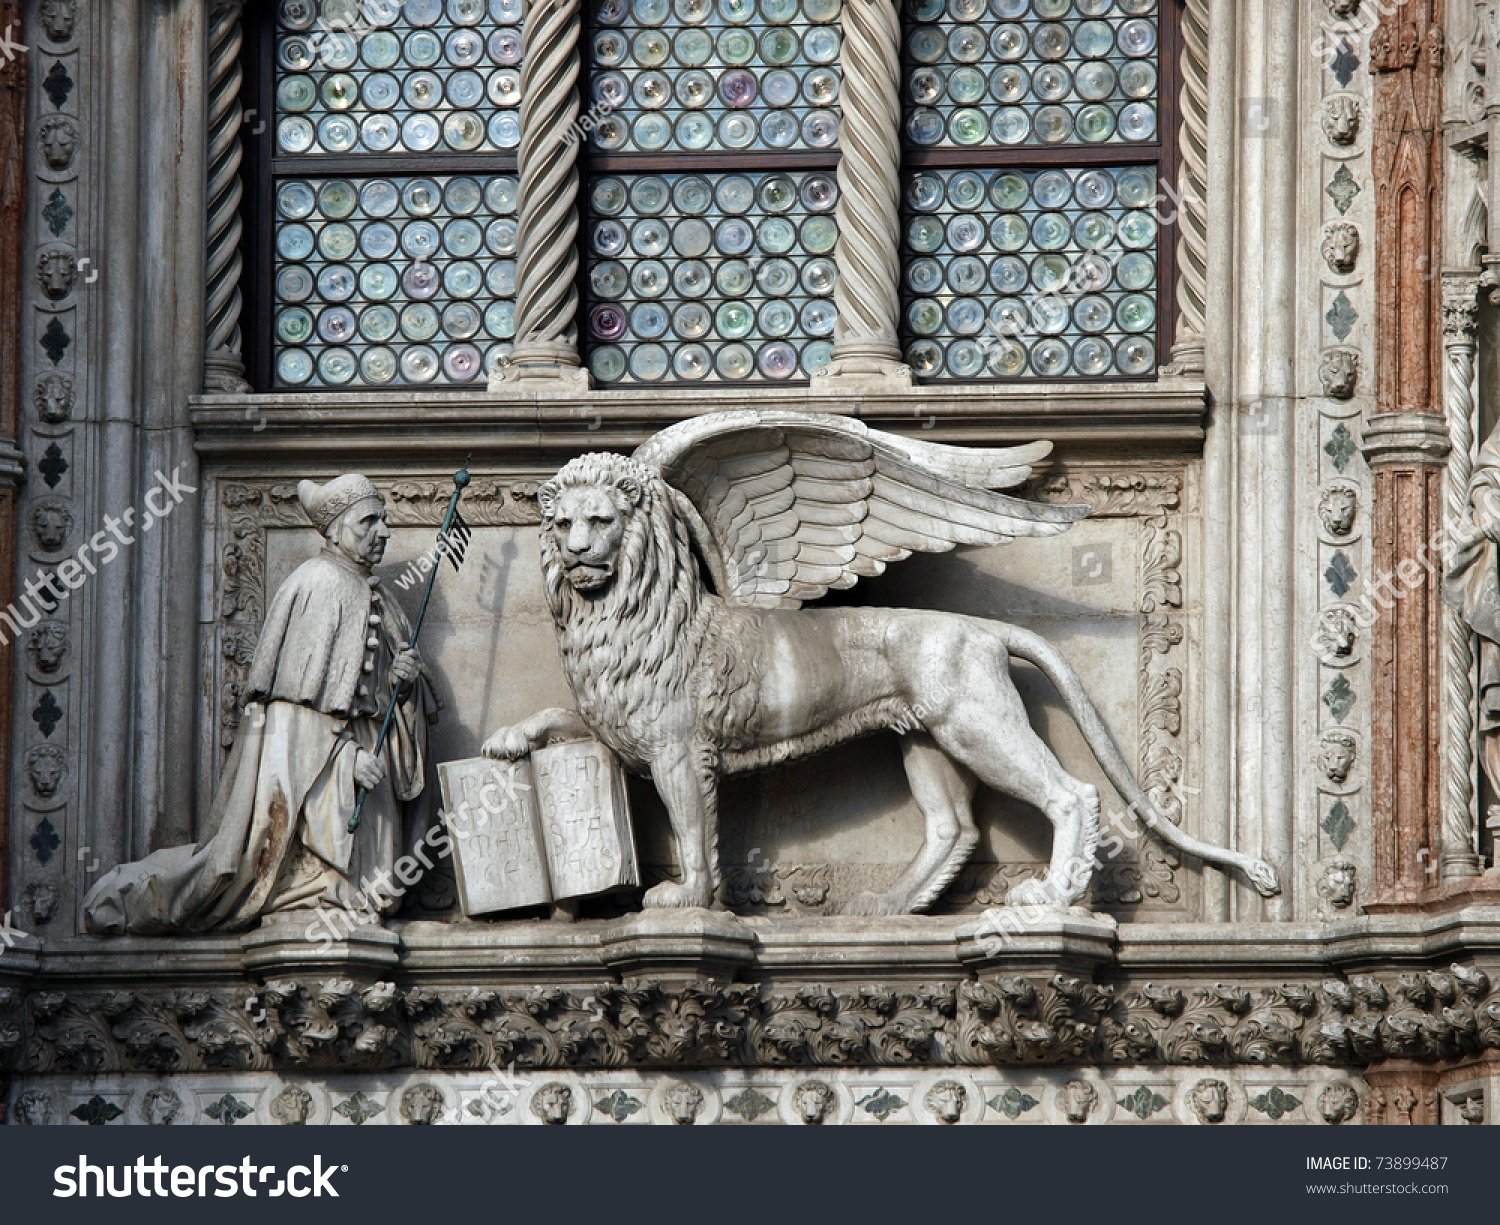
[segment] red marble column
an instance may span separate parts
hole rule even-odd
[[[1425,570],[1414,580],[1405,577],[1425,557],[1443,520],[1442,468],[1449,443],[1442,414],[1441,251],[1441,77],[1444,55],[1442,0],[1412,0],[1385,13],[1369,41],[1370,70],[1375,74],[1372,154],[1376,196],[1375,264],[1377,280],[1376,409],[1364,426],[1364,453],[1373,473],[1372,564],[1366,588],[1384,608],[1372,630],[1372,731],[1370,755],[1374,821],[1372,894],[1377,902],[1405,904],[1439,882],[1435,857],[1440,844],[1440,793],[1441,599],[1438,585]],[[1400,597],[1379,599],[1381,580],[1388,577],[1388,589]]]

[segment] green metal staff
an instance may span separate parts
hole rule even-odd
[[[467,467],[470,457],[466,458],[464,467],[454,474],[455,491],[451,496],[443,522],[438,534],[437,550],[441,556],[447,556],[456,572],[463,561],[472,532],[459,511],[459,503],[464,490],[471,480]],[[421,603],[412,628],[411,638],[406,649],[414,649],[424,620],[435,581],[441,566],[440,560],[429,570]],[[405,681],[398,680],[393,689],[389,705],[385,713],[373,753],[378,759],[386,743],[396,708],[401,699]],[[368,790],[358,788],[356,807],[347,825],[351,834],[357,831]]]

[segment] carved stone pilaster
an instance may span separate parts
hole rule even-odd
[[[22,460],[16,445],[20,416],[22,341],[22,260],[26,193],[25,122],[27,98],[27,57],[23,54],[8,58],[0,67],[0,455],[0,608],[11,605],[16,569],[16,486],[20,483]],[[0,779],[10,780],[10,764],[13,650],[0,651]],[[0,909],[8,904],[7,877],[9,866],[9,788],[0,789]],[[21,31],[21,7],[17,0],[0,0],[0,30]]]
[[[490,371],[491,390],[518,380],[560,380],[575,389],[589,386],[588,374],[580,366],[576,331],[578,254],[577,250],[578,140],[568,138],[578,119],[579,34],[581,26],[579,0],[529,0],[525,15],[520,114],[516,341],[508,362],[497,363]]]
[[[239,174],[243,156],[241,136],[243,117],[240,96],[242,73],[239,60],[243,38],[241,19],[243,0],[217,0],[210,6],[207,42],[208,94],[207,205],[205,287],[206,342],[204,384],[209,391],[249,391],[243,362],[240,323],[242,300],[240,288],[242,226],[240,208],[243,192]]]
[[[1475,654],[1473,633],[1458,611],[1445,605],[1442,616],[1444,712],[1441,880],[1447,881],[1480,875],[1481,865],[1477,850],[1477,818],[1475,778],[1477,755],[1474,670]],[[1445,401],[1450,444],[1446,476],[1446,523],[1449,534],[1458,530],[1466,515],[1467,491],[1472,469],[1471,453],[1475,436],[1476,401],[1474,391],[1475,355],[1479,280],[1477,273],[1449,272],[1443,278],[1443,332],[1446,357]]]
[[[1207,163],[1209,74],[1208,55],[1209,33],[1208,0],[1186,0],[1179,25],[1182,39],[1179,146],[1181,163],[1179,183],[1178,224],[1179,228],[1177,297],[1178,321],[1171,356],[1172,365],[1184,373],[1203,373],[1205,360],[1205,318],[1207,295]]]
[[[843,80],[841,105],[837,259],[838,275],[835,296],[838,315],[831,361],[813,385],[828,379],[860,378],[911,384],[911,370],[902,363],[897,329],[900,312],[900,19],[892,0],[848,0],[843,9]]]

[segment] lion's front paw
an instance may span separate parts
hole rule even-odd
[[[865,916],[876,916],[891,915],[905,912],[895,901],[887,895],[865,890],[843,907],[843,913],[850,915]]]
[[[643,897],[643,906],[650,908],[708,908],[713,900],[711,890],[699,889],[675,882],[664,881],[648,889]]]
[[[486,757],[503,760],[515,760],[529,753],[533,746],[522,724],[498,729],[481,747],[481,754]]]

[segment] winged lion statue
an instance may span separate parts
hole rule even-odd
[[[1007,449],[967,449],[905,439],[842,417],[797,411],[729,410],[688,419],[658,433],[628,457],[596,452],[573,459],[539,489],[545,591],[577,710],[549,709],[494,734],[482,747],[487,756],[514,759],[550,741],[593,734],[631,770],[650,775],[666,806],[683,877],[648,889],[645,906],[708,907],[719,884],[717,795],[720,777],[797,759],[878,729],[897,729],[912,795],[926,822],[922,850],[887,891],[858,896],[845,909],[856,914],[915,913],[933,904],[980,840],[971,809],[977,782],[1033,805],[1048,817],[1055,835],[1048,870],[1010,890],[1008,903],[1072,905],[1084,896],[1095,868],[1101,804],[1097,789],[1069,775],[1031,725],[1008,668],[1012,656],[1036,665],[1055,686],[1109,780],[1158,838],[1190,856],[1243,872],[1263,896],[1280,891],[1274,868],[1248,855],[1201,842],[1162,817],[1143,790],[1072,666],[1047,640],[1016,625],[942,612],[860,607],[800,607],[913,554],[1062,533],[1091,508],[1039,504],[1000,492],[1021,485],[1052,448],[1046,441]]]

